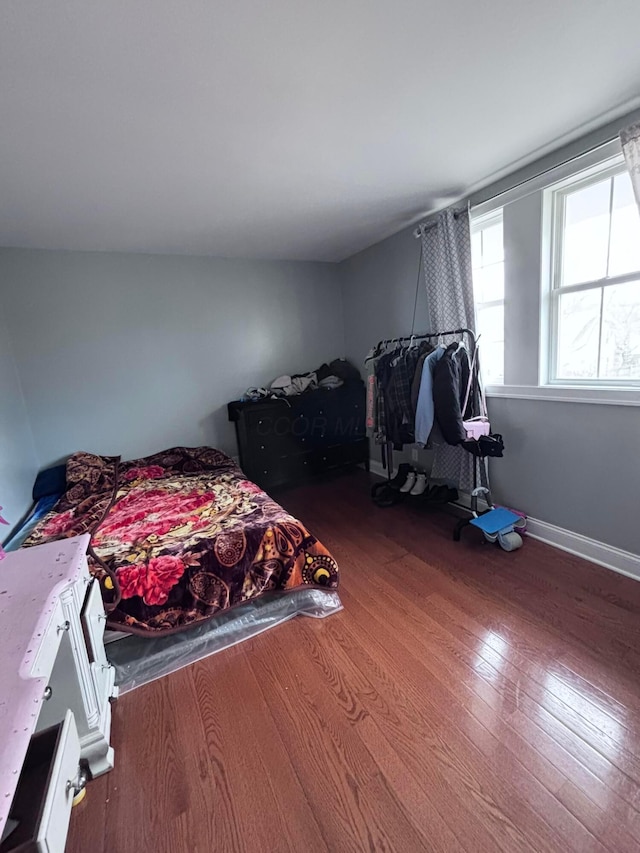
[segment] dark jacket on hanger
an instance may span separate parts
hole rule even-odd
[[[393,371],[391,363],[397,355],[397,351],[384,354],[376,361],[375,372],[377,386],[376,407],[376,432],[375,437],[377,443],[382,444],[386,443],[389,439],[388,434],[388,405],[387,401],[388,387],[391,380]]]
[[[411,391],[417,363],[424,352],[432,347],[425,341],[418,346],[406,348],[393,360],[389,381],[386,387],[387,401],[387,438],[394,443],[394,450],[401,450],[405,444],[412,444],[415,440],[415,414],[411,400]]]
[[[433,390],[435,417],[446,442],[451,445],[457,445],[466,439],[466,433],[463,426],[463,418],[462,407],[469,379],[470,365],[468,354],[466,348],[458,343],[453,343],[447,349],[435,368],[433,379]]]

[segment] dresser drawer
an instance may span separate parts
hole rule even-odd
[[[63,722],[33,736],[29,746],[8,819],[19,823],[0,845],[0,853],[64,853],[72,802],[75,792],[74,783],[79,775],[80,745],[73,715],[69,710]]]
[[[312,478],[327,470],[362,462],[368,463],[368,455],[352,447],[365,437],[365,387],[363,383],[352,381],[333,391],[321,389],[290,397],[285,400],[266,400],[256,403],[236,401],[228,404],[229,419],[235,422],[241,466],[247,477],[266,489],[274,488]]]

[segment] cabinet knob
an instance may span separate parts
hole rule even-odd
[[[265,445],[261,445],[261,449],[263,450],[265,449]]]
[[[62,624],[57,626],[57,631],[58,633],[65,632],[69,631],[70,627],[70,623],[69,620],[65,620]]]
[[[52,693],[53,693],[52,689],[50,685],[47,685],[44,691],[43,696],[44,700],[47,701],[52,697]]]

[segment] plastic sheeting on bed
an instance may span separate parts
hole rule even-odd
[[[116,671],[115,681],[122,694],[176,671],[190,664],[249,639],[298,615],[321,618],[334,614],[344,608],[337,592],[320,590],[316,588],[304,588],[285,593],[267,594],[179,633],[155,638],[133,635],[107,645],[107,654]]]

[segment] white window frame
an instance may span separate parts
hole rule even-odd
[[[485,213],[474,216],[471,212],[470,226],[471,236],[485,229],[497,224],[501,224],[504,228],[503,211],[503,207],[501,206]],[[476,326],[477,329],[477,318],[479,309],[489,308],[502,306],[504,310],[505,302],[505,298],[504,289],[502,299],[483,302],[477,301],[474,288],[474,307]],[[503,381],[486,387],[501,387],[504,383],[504,373],[505,369],[504,360],[504,346],[503,349]],[[503,263],[505,261],[503,249]]]
[[[557,363],[559,323],[559,303],[562,294],[599,289],[603,300],[606,287],[640,279],[640,270],[631,273],[599,279],[572,285],[562,285],[562,242],[564,235],[564,206],[566,198],[570,193],[625,172],[626,166],[621,154],[576,172],[543,190],[543,251],[546,255],[547,275],[543,281],[543,308],[541,322],[542,338],[541,352],[542,356],[541,377],[543,384],[549,387],[571,387],[597,390],[616,389],[640,389],[640,379],[559,378],[557,374]],[[613,198],[613,183],[609,211],[611,217]],[[599,321],[602,325],[602,301]],[[599,345],[601,341],[602,328],[599,330]]]

